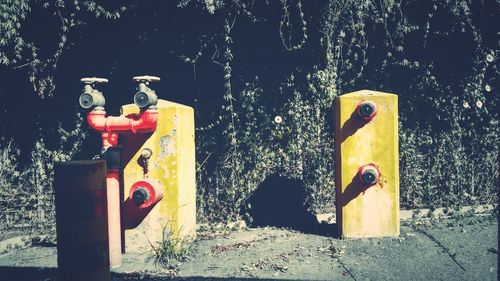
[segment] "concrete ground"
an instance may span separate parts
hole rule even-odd
[[[125,280],[163,280],[171,278],[177,280],[369,280],[497,280],[498,268],[498,224],[496,215],[477,216],[434,220],[403,221],[401,227],[401,236],[394,238],[375,238],[352,240],[342,240],[332,236],[335,225],[327,225],[314,234],[285,229],[269,228],[244,228],[230,231],[219,229],[199,232],[199,237],[192,245],[186,260],[173,262],[169,268],[157,267],[150,261],[145,261],[152,253],[131,253],[124,255],[122,267],[113,271],[112,279],[116,281]],[[54,246],[44,247],[31,246],[20,249],[12,250],[0,255],[0,280],[52,281],[56,279],[57,265],[57,250]]]

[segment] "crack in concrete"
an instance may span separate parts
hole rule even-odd
[[[427,237],[437,245],[442,248],[455,263],[464,271],[466,271],[466,270],[455,258],[456,254],[452,254],[449,249],[445,246],[436,238],[432,235],[428,233],[424,230],[420,228],[416,227],[413,227],[415,230],[423,234]]]
[[[354,281],[358,281],[357,280],[352,273],[347,267],[341,260],[339,256],[337,256],[335,257],[337,261],[344,269],[350,276]]]

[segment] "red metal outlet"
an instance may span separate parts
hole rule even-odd
[[[146,178],[147,179],[140,180],[134,183],[130,189],[129,198],[135,205],[139,207],[139,209],[144,209],[149,207],[155,204],[161,200],[163,196],[163,189],[160,181],[154,179]]]
[[[376,165],[372,163],[361,166],[358,170],[357,176],[361,183],[367,187],[375,185],[379,180],[380,176],[380,172],[377,165]]]
[[[356,110],[357,114],[365,121],[369,122],[370,121],[377,115],[377,108],[376,104],[370,101],[362,101],[357,105]]]

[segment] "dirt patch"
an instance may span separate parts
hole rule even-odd
[[[245,250],[249,248],[258,242],[262,242],[275,239],[277,237],[275,236],[269,236],[271,237],[266,237],[246,242],[238,242],[227,245],[223,245],[219,244],[216,245],[211,248],[211,255],[217,255],[225,252],[232,251]]]
[[[124,263],[113,275],[114,281],[129,280],[247,280],[440,280],[497,280],[498,228],[496,216],[425,221],[407,222],[401,225],[401,235],[397,237],[340,240],[331,236],[310,234],[288,229],[270,227],[242,229],[231,231],[221,231],[209,239],[198,239],[192,245],[186,261],[174,261],[169,268],[158,268],[145,261],[151,253],[128,253],[123,257]],[[57,253],[55,247],[33,247],[0,255],[0,280],[17,280],[13,276],[29,281],[52,281],[57,263]]]

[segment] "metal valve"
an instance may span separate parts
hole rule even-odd
[[[377,183],[380,177],[380,173],[377,166],[374,164],[368,164],[361,166],[358,170],[358,177],[361,182],[366,186],[371,186]]]
[[[161,200],[163,196],[163,188],[161,183],[159,180],[151,178],[145,178],[138,181],[133,184],[130,190],[129,194],[129,199],[140,209],[144,209],[149,207],[155,204]]]
[[[361,101],[363,102],[359,103],[356,110],[358,114],[362,119],[366,121],[370,121],[376,116],[377,112],[377,108],[376,104],[370,101]]]
[[[79,102],[80,106],[85,109],[88,109],[93,107],[98,110],[103,110],[105,103],[105,99],[102,93],[96,89],[94,85],[100,83],[108,83],[108,79],[102,78],[93,77],[89,78],[81,78],[80,81],[84,83],[83,93],[80,95]]]
[[[132,196],[132,200],[136,206],[139,206],[148,200],[149,200],[150,196],[150,195],[148,191],[145,187],[139,187],[133,192]]]
[[[156,95],[155,91],[148,87],[150,82],[155,82],[160,81],[160,78],[155,76],[144,75],[142,76],[137,76],[133,77],[133,80],[139,82],[139,84],[137,88],[137,92],[134,96],[134,103],[142,109],[144,108],[148,108],[156,106],[158,99]]]

